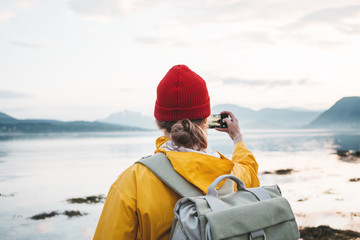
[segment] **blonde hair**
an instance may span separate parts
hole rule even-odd
[[[195,120],[183,119],[176,122],[171,122],[159,121],[157,120],[156,122],[160,130],[166,130],[169,134],[171,139],[176,145],[199,150],[205,150],[207,147],[207,136],[205,128],[206,119]]]

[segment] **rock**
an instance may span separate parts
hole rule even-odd
[[[275,173],[280,175],[291,174],[293,171],[293,169],[278,169],[280,170],[276,170]]]
[[[290,169],[280,169],[273,171],[264,171],[263,174],[274,174],[283,175],[290,174],[295,170],[288,168]]]
[[[336,153],[338,156],[340,160],[348,162],[352,162],[356,163],[360,161],[360,151],[358,150],[352,150],[339,149]]]
[[[53,217],[59,215],[65,215],[69,217],[69,218],[87,215],[87,213],[81,213],[80,211],[76,211],[73,210],[69,211],[65,211],[62,213],[58,213],[57,211],[53,211],[49,213],[46,213],[46,212],[30,217],[30,219],[35,220],[42,220],[44,219]]]
[[[13,197],[16,195],[14,193],[8,194],[4,194],[0,193],[0,197]]]
[[[307,198],[301,198],[303,199],[299,199],[296,201],[300,202],[307,201],[309,199]]]
[[[90,196],[83,198],[72,198],[65,200],[68,202],[74,204],[76,203],[81,204],[83,203],[88,204],[92,204],[102,202],[104,202],[105,198],[104,195],[96,195],[98,196],[93,195],[95,196]]]
[[[308,227],[301,229],[300,230],[300,234],[302,239],[305,240],[348,240],[360,238],[360,233],[358,232],[353,231],[349,230],[342,230],[334,229],[328,226],[322,225],[321,226],[315,227]]]
[[[349,150],[338,149],[337,151],[337,155],[341,157],[347,157],[349,154]]]
[[[49,213],[44,213],[46,212],[36,215],[35,215],[31,217],[30,218],[30,219],[35,220],[42,220],[44,219],[53,217],[59,215],[59,213],[55,211],[53,211]]]
[[[353,156],[358,157],[360,157],[360,151],[355,151],[353,154]]]
[[[360,180],[360,178],[352,178],[348,180],[351,182],[359,182]]]
[[[87,215],[87,213],[82,213],[79,211],[75,211],[71,210],[73,211],[65,211],[63,214],[69,217],[69,218],[81,216]]]

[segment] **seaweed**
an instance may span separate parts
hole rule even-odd
[[[360,178],[352,178],[348,180],[351,182],[359,182],[360,180]]]
[[[95,196],[90,196],[82,198],[72,198],[65,200],[69,203],[76,204],[83,204],[81,203],[90,204],[94,204],[102,202],[104,202],[105,198],[104,195],[96,195],[98,196],[93,195]]]
[[[55,211],[51,211],[53,212],[47,213],[46,212],[39,214],[35,215],[31,217],[30,218],[30,219],[35,220],[42,220],[44,219],[53,217],[59,215],[59,213]]]
[[[13,197],[16,195],[14,193],[8,194],[4,194],[0,193],[0,197]]]
[[[264,171],[263,174],[270,174],[285,175],[290,174],[295,170],[293,169],[290,168],[286,169],[280,169],[273,171]]]
[[[65,211],[62,213],[60,213],[56,211],[54,211],[47,213],[46,212],[32,216],[30,219],[35,220],[42,220],[48,218],[54,217],[60,215],[65,215],[69,217],[69,218],[83,216],[87,215],[87,213],[82,213],[79,211],[69,210],[71,211]]]
[[[347,162],[355,162],[355,163],[359,162],[360,158],[360,150],[352,150],[342,149],[338,149],[336,152],[336,153],[340,160]]]
[[[302,229],[300,229],[300,234],[303,240],[348,240],[360,238],[360,233],[355,231],[334,229],[326,225],[320,225],[322,226],[314,227],[306,227]]]
[[[63,215],[65,215],[69,217],[69,218],[83,216],[88,214],[86,213],[81,213],[80,211],[76,211],[73,210],[69,211],[64,211]]]
[[[280,170],[276,170],[275,173],[280,175],[291,174],[293,171],[293,169],[278,169]]]
[[[299,202],[303,202],[308,200],[308,198],[304,198],[296,200]]]

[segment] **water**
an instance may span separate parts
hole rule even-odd
[[[92,239],[103,204],[70,204],[65,199],[106,194],[110,186],[120,173],[141,157],[152,154],[155,148],[155,139],[161,135],[157,132],[123,132],[119,133],[39,134],[0,135],[0,239]],[[245,143],[254,154],[259,164],[259,175],[262,185],[279,184],[283,194],[290,202],[301,226],[314,226],[326,224],[336,228],[360,229],[359,187],[360,182],[350,182],[349,179],[360,177],[360,166],[357,161],[348,161],[348,158],[340,158],[335,154],[337,149],[360,150],[360,132],[345,133],[322,130],[257,130],[244,133]],[[218,133],[211,130],[209,134],[210,147],[231,158],[233,146],[231,140],[223,133]],[[67,210],[79,211],[87,215],[71,218],[61,215],[41,220],[33,220],[29,217],[45,212],[57,211],[61,213]],[[295,169],[291,175],[262,174],[266,172],[285,168]]]

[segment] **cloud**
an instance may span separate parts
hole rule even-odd
[[[227,77],[229,78],[224,78],[222,82],[225,85],[243,85],[253,87],[261,86],[270,88],[277,87],[296,86],[300,86],[310,84],[310,80],[305,78],[304,79],[296,80],[275,80],[255,79],[242,79],[234,77]]]
[[[180,40],[181,41],[175,41],[171,46],[175,48],[185,48],[190,47],[193,45],[189,42]]]
[[[273,44],[275,43],[267,33],[263,32],[245,32],[243,35],[244,38],[252,42],[256,42],[266,44]]]
[[[90,28],[89,28],[85,30],[84,35],[84,39],[87,40],[91,39],[96,36],[101,34],[102,33],[98,30]]]
[[[325,49],[332,49],[344,46],[345,46],[349,43],[342,41],[322,40],[315,40],[308,37],[307,38],[301,37],[299,37],[298,40],[304,43],[312,45],[318,48]]]
[[[17,6],[24,9],[32,9],[38,6],[39,4],[38,0],[16,0],[14,1],[16,5]]]
[[[160,44],[164,41],[163,40],[157,37],[151,37],[143,36],[139,36],[134,39],[134,41],[145,44]]]
[[[160,36],[155,37],[147,36],[139,36],[134,38],[134,41],[141,44],[150,45],[154,45],[163,46],[166,44],[172,47],[173,48],[186,48],[191,46],[192,45],[188,42],[183,40],[179,40],[179,39],[173,36],[164,36],[166,37]]]
[[[118,90],[118,91],[123,93],[127,92],[131,92],[135,90],[134,89],[129,87],[123,87],[119,89]]]
[[[275,38],[268,33],[264,31],[265,32],[257,31],[242,31],[235,34],[233,36],[233,34],[226,36],[221,39],[223,41],[229,40],[236,41],[243,43],[245,42],[248,43],[267,44],[274,45],[272,44],[276,44]]]
[[[0,99],[14,99],[23,98],[27,98],[30,96],[22,93],[12,91],[4,90],[0,90]]]
[[[360,5],[350,5],[346,6],[337,8],[326,8],[314,11],[303,16],[299,20],[292,24],[285,27],[288,29],[296,29],[314,25],[315,24],[322,24],[329,25],[341,32],[349,34],[360,34]]]
[[[355,1],[317,0],[319,1],[303,0],[289,1],[267,0],[252,1],[248,0],[238,1],[234,0],[218,1],[214,0],[194,1],[184,0],[176,6],[177,11],[172,10],[174,23],[165,28],[163,32],[170,31],[175,26],[181,29],[181,27],[190,32],[192,28],[201,31],[211,28],[215,34],[212,40],[219,40],[223,42],[233,41],[237,40],[239,43],[272,44],[283,43],[289,40],[294,41],[294,33],[300,30],[309,28],[310,31],[305,31],[305,34],[310,37],[309,41],[302,43],[317,45],[322,48],[334,48],[345,44],[352,39],[344,39],[344,36],[339,35],[339,31],[347,34],[360,32],[359,5],[350,5]],[[324,32],[328,33],[338,38],[332,38],[332,42],[328,42],[329,38]],[[224,36],[220,39],[216,39],[216,36]],[[186,9],[186,14],[182,11]],[[310,28],[315,26],[315,30]]]
[[[150,1],[146,0],[70,0],[68,3],[71,10],[74,12],[83,16],[103,20],[107,18],[114,17],[118,17],[123,16],[135,11],[151,6],[157,2],[157,0]]]
[[[14,12],[6,9],[0,9],[0,23],[5,22],[6,22],[10,19],[15,15]]]
[[[49,46],[49,42],[45,38],[42,37],[37,40],[38,41],[31,42],[25,41],[19,40],[21,41],[15,40],[11,41],[13,44],[24,47],[31,48],[40,48]]]

